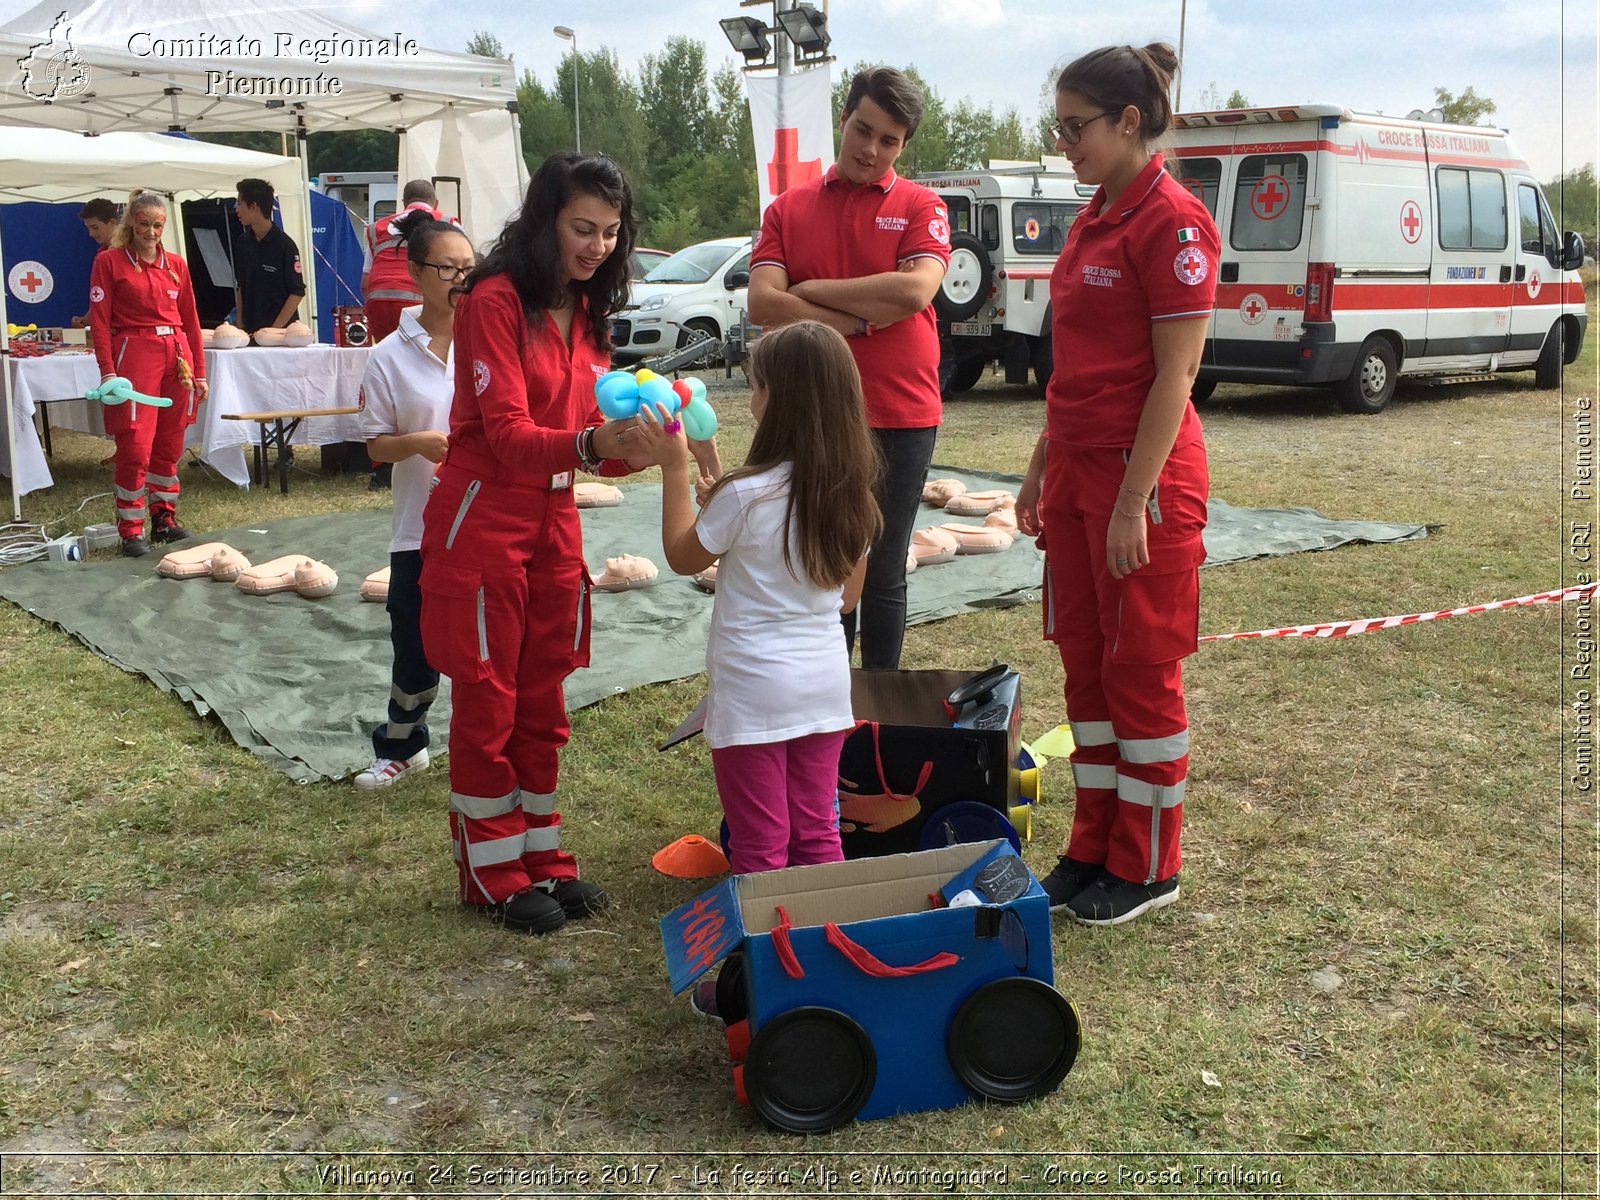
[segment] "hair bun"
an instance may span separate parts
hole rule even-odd
[[[1179,65],[1179,61],[1176,51],[1170,44],[1162,42],[1147,44],[1143,49],[1153,63],[1163,71],[1169,78],[1175,74]]]

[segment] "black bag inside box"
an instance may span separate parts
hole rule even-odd
[[[913,671],[856,671],[852,671],[852,707],[859,725],[844,743],[840,763],[841,839],[846,859],[918,851],[930,818],[947,804],[975,801],[992,806],[1004,818],[1018,796],[1017,760],[1020,743],[1020,676],[1007,670],[987,693],[961,706],[953,718],[945,707],[945,698],[975,678],[972,672],[937,670]]]

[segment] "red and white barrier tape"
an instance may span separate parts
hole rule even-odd
[[[1600,588],[1600,581],[1514,598],[1438,611],[1377,618],[1357,619],[1256,631],[1202,636],[1198,640],[1202,643],[1232,640],[1278,638],[1340,638],[1378,630],[1513,607],[1555,603],[1591,596]]]

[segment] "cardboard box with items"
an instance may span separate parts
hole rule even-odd
[[[820,1132],[852,1121],[958,1106],[973,1097],[1012,1103],[1049,1094],[1063,1081],[1077,1055],[1081,1031],[1075,1008],[1054,989],[1048,897],[1008,843],[996,841],[732,877],[661,919],[660,930],[673,991],[682,993],[720,962],[717,995],[733,1065],[736,1094],[774,1127],[793,1132]]]

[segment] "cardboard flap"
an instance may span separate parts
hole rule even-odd
[[[704,731],[708,697],[703,696],[691,712],[658,748],[658,752],[666,750]]]
[[[673,994],[679,994],[686,990],[703,974],[739,946],[746,936],[737,895],[737,877],[731,877],[662,918],[659,927]]]

